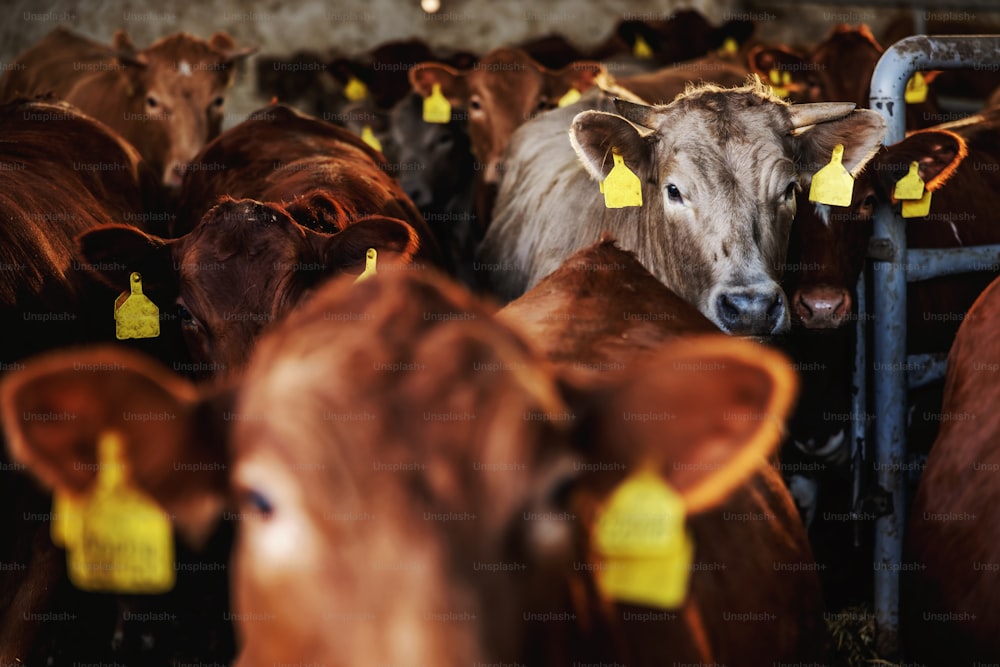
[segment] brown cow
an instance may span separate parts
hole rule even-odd
[[[228,494],[239,502],[240,531],[233,559],[234,606],[242,640],[240,666],[299,660],[342,664],[466,664],[502,661],[557,666],[598,659],[628,664],[719,663],[753,666],[820,657],[815,579],[798,532],[785,530],[795,520],[779,482],[743,484],[773,449],[794,393],[793,374],[779,356],[753,344],[720,336],[697,338],[663,348],[640,371],[596,387],[561,383],[524,342],[463,291],[426,275],[409,273],[379,276],[350,290],[331,283],[262,341],[235,396],[229,445],[204,435],[214,400],[148,360],[103,349],[48,356],[2,385],[2,410],[12,449],[47,485],[79,493],[92,484],[95,437],[108,428],[124,434],[132,478],[162,503],[184,534],[197,538]],[[693,574],[685,601],[675,611],[615,602],[598,580],[609,565],[593,550],[596,513],[622,481],[642,469],[668,482],[683,499],[699,572]],[[25,412],[66,409],[81,417],[58,427],[20,418]],[[128,411],[153,409],[176,417],[156,424],[122,418]],[[72,365],[114,359],[118,371],[79,372]]]
[[[618,84],[648,103],[653,104],[669,103],[693,84],[702,83],[712,83],[726,87],[735,87],[744,83],[749,72],[744,65],[732,61],[727,57],[716,55],[711,55],[701,58],[680,63],[673,66],[651,72],[617,79]]]
[[[116,31],[111,46],[101,44],[62,28],[58,28],[17,58],[17,67],[8,68],[0,87],[0,101],[19,96],[52,93],[105,123],[134,145],[148,162],[162,177],[163,184],[170,188],[178,187],[188,164],[204,144],[220,133],[226,92],[232,81],[234,63],[252,53],[254,49],[238,49],[230,36],[222,32],[214,34],[207,42],[183,33],[162,38],[144,50],[137,50],[123,30]]]
[[[904,575],[903,627],[908,655],[930,666],[967,667],[1000,661],[1000,608],[996,603],[1000,590],[1000,480],[1000,418],[997,374],[1000,369],[1000,340],[996,335],[1000,322],[1000,282],[994,281],[967,312],[949,355],[940,431],[928,458],[910,514],[906,554],[901,571]]]
[[[605,231],[615,235],[666,286],[695,306],[725,332],[762,336],[786,330],[789,322],[784,295],[777,284],[783,262],[798,189],[807,187],[813,173],[828,160],[834,144],[845,144],[847,169],[857,172],[878,146],[884,131],[884,123],[874,111],[851,111],[854,105],[786,105],[757,81],[733,90],[707,85],[693,89],[668,105],[651,107],[609,100],[596,92],[567,107],[549,112],[520,128],[511,142],[493,221],[480,248],[480,268],[498,295],[508,300],[518,296],[556,268],[575,250],[597,241]],[[643,206],[608,209],[598,186],[612,169],[611,153],[617,152],[640,180]]]
[[[277,105],[253,114],[248,120],[220,135],[201,152],[185,179],[178,224],[197,223],[178,238],[165,239],[117,225],[91,231],[80,239],[84,255],[97,267],[102,278],[116,285],[127,285],[128,271],[139,270],[162,309],[176,301],[182,331],[199,369],[230,372],[247,360],[252,341],[263,327],[286,313],[324,278],[342,273],[361,274],[367,248],[375,247],[382,265],[436,257],[436,249],[422,220],[393,178],[378,167],[382,157],[349,131]]]

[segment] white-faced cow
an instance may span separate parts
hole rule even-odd
[[[808,187],[813,173],[829,160],[835,145],[844,144],[844,167],[856,173],[876,150],[884,133],[884,121],[872,111],[852,111],[854,103],[789,105],[776,97],[756,80],[740,88],[723,89],[711,84],[694,88],[667,105],[651,107],[620,101],[613,107],[597,94],[538,118],[517,131],[511,143],[493,221],[480,248],[480,266],[499,297],[513,299],[558,267],[569,254],[610,232],[662,282],[696,307],[724,331],[735,334],[764,335],[785,331],[790,325],[786,298],[777,282],[784,262],[797,191]],[[616,152],[641,181],[642,206],[608,209],[597,184],[609,174]]]

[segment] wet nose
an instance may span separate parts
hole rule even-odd
[[[788,328],[788,321],[784,295],[778,287],[775,285],[756,288],[748,288],[728,290],[717,297],[716,304],[717,321],[728,333],[736,335],[769,335],[782,332]]]
[[[842,326],[847,319],[852,307],[850,294],[845,289],[825,286],[820,287],[800,288],[793,296],[794,312],[796,316],[807,328],[820,329],[836,328]]]

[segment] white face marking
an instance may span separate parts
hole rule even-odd
[[[828,229],[830,226],[830,207],[829,205],[813,202],[814,210],[816,214]]]
[[[964,244],[960,237],[956,226],[953,221],[949,221],[949,225],[952,231],[954,237],[960,246]]]
[[[180,61],[178,64],[178,69],[179,73],[183,76],[191,76],[192,72],[191,65],[186,61]]]

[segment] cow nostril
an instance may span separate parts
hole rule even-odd
[[[718,303],[718,308],[720,316],[725,322],[733,322],[739,318],[741,310],[735,299],[730,295],[724,294],[720,296]]]
[[[807,321],[812,317],[814,313],[813,309],[803,293],[797,293],[795,300],[795,306],[797,313],[802,320]]]
[[[783,298],[780,293],[776,293],[771,304],[768,308],[766,314],[768,321],[775,321],[779,319],[783,316],[784,306]]]

